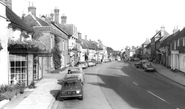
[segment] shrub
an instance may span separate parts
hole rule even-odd
[[[36,88],[35,83],[33,80],[32,83],[27,87],[30,88]]]

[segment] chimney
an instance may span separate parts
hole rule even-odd
[[[36,17],[36,8],[37,7],[33,6],[33,2],[31,7],[29,3],[28,12],[31,12],[32,15]]]
[[[59,10],[60,9],[56,8],[54,10],[55,22],[58,23],[59,23]]]
[[[67,20],[67,16],[63,15],[61,17],[61,24],[66,24]]]
[[[173,33],[173,34],[177,32],[178,30],[178,25],[176,29],[174,26]]]
[[[161,34],[162,38],[164,35],[165,27],[163,26],[161,26]]]
[[[87,40],[87,35],[85,35],[85,40]]]
[[[81,37],[81,33],[79,31],[78,33],[78,39],[83,39]]]
[[[54,21],[54,17],[53,19],[54,15],[55,14],[51,13],[50,14],[51,21]]]

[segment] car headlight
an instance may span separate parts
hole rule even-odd
[[[82,91],[79,90],[77,90],[76,93],[78,94]]]

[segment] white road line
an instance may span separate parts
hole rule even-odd
[[[139,85],[137,83],[133,82],[135,85]]]
[[[167,101],[153,93],[149,91],[146,91],[149,93],[163,101],[169,104],[171,104],[167,102]]]

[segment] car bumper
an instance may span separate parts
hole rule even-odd
[[[155,69],[144,69],[147,71],[155,71]]]
[[[84,95],[80,94],[78,95],[60,95],[61,98],[65,98],[78,97],[82,97]]]

